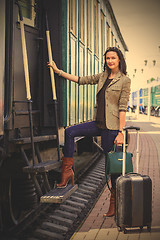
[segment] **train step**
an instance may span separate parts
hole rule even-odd
[[[77,184],[73,186],[70,184],[69,184],[64,188],[57,188],[53,189],[49,192],[42,196],[41,195],[40,202],[43,203],[61,203],[65,201],[68,197],[78,189],[78,185]]]
[[[57,137],[56,134],[54,135],[38,136],[34,136],[33,139],[34,143],[43,142],[52,140],[56,140]],[[15,144],[18,145],[30,144],[31,142],[31,138],[29,137],[25,137],[27,138],[19,138],[10,140]]]
[[[38,173],[47,172],[51,170],[59,168],[61,166],[61,162],[59,161],[54,161],[48,160],[50,161],[43,162],[36,164],[33,166],[27,166],[23,168],[23,171],[27,173]]]
[[[29,115],[29,111],[27,110],[15,110],[14,112],[16,116],[21,115]],[[33,110],[31,111],[32,115],[34,114],[38,114],[41,112],[38,110]]]

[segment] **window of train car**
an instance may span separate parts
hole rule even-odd
[[[101,10],[101,30],[102,36],[101,40],[102,44],[101,51],[101,61],[102,67],[103,69],[104,60],[103,55],[105,51],[105,17],[103,12]]]
[[[94,31],[95,37],[94,35],[95,42],[94,43],[95,53],[98,57],[98,46],[99,48],[98,39],[98,1],[96,0],[94,2]]]
[[[107,23],[107,49],[110,45],[110,27],[107,21],[106,25]]]
[[[84,44],[84,4],[83,0],[79,0],[79,37],[82,43],[83,42]]]
[[[37,27],[37,13],[36,9],[37,9],[38,0],[20,0],[19,3],[21,7],[22,11],[22,13],[24,24],[32,27]]]
[[[88,0],[88,5],[87,6],[88,10],[87,8],[88,15],[87,26],[88,32],[87,30],[88,34],[87,33],[88,40],[88,47],[91,51],[92,47],[91,34],[92,33],[91,28],[92,28],[91,23],[92,16],[91,5],[91,0]]]
[[[75,0],[71,0],[70,3],[70,27],[72,32],[76,37],[76,4]]]
[[[114,47],[114,35],[112,31],[111,34],[111,46]]]
[[[117,47],[117,40],[115,38],[115,47]]]

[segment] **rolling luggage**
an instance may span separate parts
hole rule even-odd
[[[115,211],[115,219],[117,226],[118,230],[126,232],[126,228],[139,227],[141,229],[145,226],[147,226],[148,231],[151,231],[152,211],[152,182],[149,176],[145,175],[138,174],[139,151],[139,132],[140,128],[136,127],[123,127],[124,132],[123,145],[123,171],[122,176],[118,177],[116,182]],[[137,168],[136,173],[131,173],[125,174],[125,150],[126,152],[125,143],[125,134],[127,129],[133,129],[137,130],[137,135],[136,166]]]

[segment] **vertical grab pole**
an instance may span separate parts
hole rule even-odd
[[[46,15],[46,33],[47,43],[48,51],[49,63],[51,64],[53,59],[52,58],[52,52],[50,39],[50,35],[48,23],[47,12]],[[50,66],[50,73],[52,88],[53,100],[57,100],[56,94],[55,83],[54,72],[52,68]]]
[[[126,143],[125,145],[126,137],[126,130],[123,130],[123,163],[122,174],[124,177],[125,174],[126,169],[125,171],[126,166]]]
[[[34,147],[33,132],[33,127],[32,110],[32,103],[31,98],[30,85],[29,78],[28,61],[27,52],[25,36],[24,26],[22,13],[21,8],[17,0],[16,3],[18,6],[20,22],[21,37],[22,47],[23,62],[25,78],[26,91],[28,103],[29,118],[30,126],[30,131],[31,143],[32,151],[33,165],[35,165],[35,151]]]
[[[19,8],[20,25],[21,35],[22,48],[23,62],[24,69],[25,79],[26,90],[27,96],[28,101],[32,100],[31,99],[30,87],[29,78],[28,62],[27,54],[26,45],[25,35],[24,26],[22,14],[20,5],[18,4],[20,3],[17,3]]]
[[[136,153],[137,165],[136,163],[137,166],[137,170],[136,171],[138,174],[139,170],[139,131],[137,131],[137,140]]]
[[[58,128],[58,124],[57,107],[57,103],[56,90],[55,83],[54,72],[52,68],[50,66],[50,74],[52,87],[53,101],[55,109],[55,120],[57,136],[57,147],[58,159],[60,162],[60,154],[59,139]],[[48,53],[49,63],[52,63],[53,58],[52,57],[52,53],[50,37],[49,25],[48,24],[47,11],[46,14],[46,35],[47,41]]]

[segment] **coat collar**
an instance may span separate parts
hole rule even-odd
[[[101,90],[108,76],[108,75],[107,71],[105,71],[102,78],[101,79],[99,83],[98,90],[98,92]],[[115,83],[120,80],[120,78],[122,75],[123,74],[119,71],[113,79],[109,84],[107,87],[108,88],[109,87]]]
[[[120,80],[120,78],[122,75],[123,74],[119,71],[113,79],[108,86],[109,87],[115,83]]]

